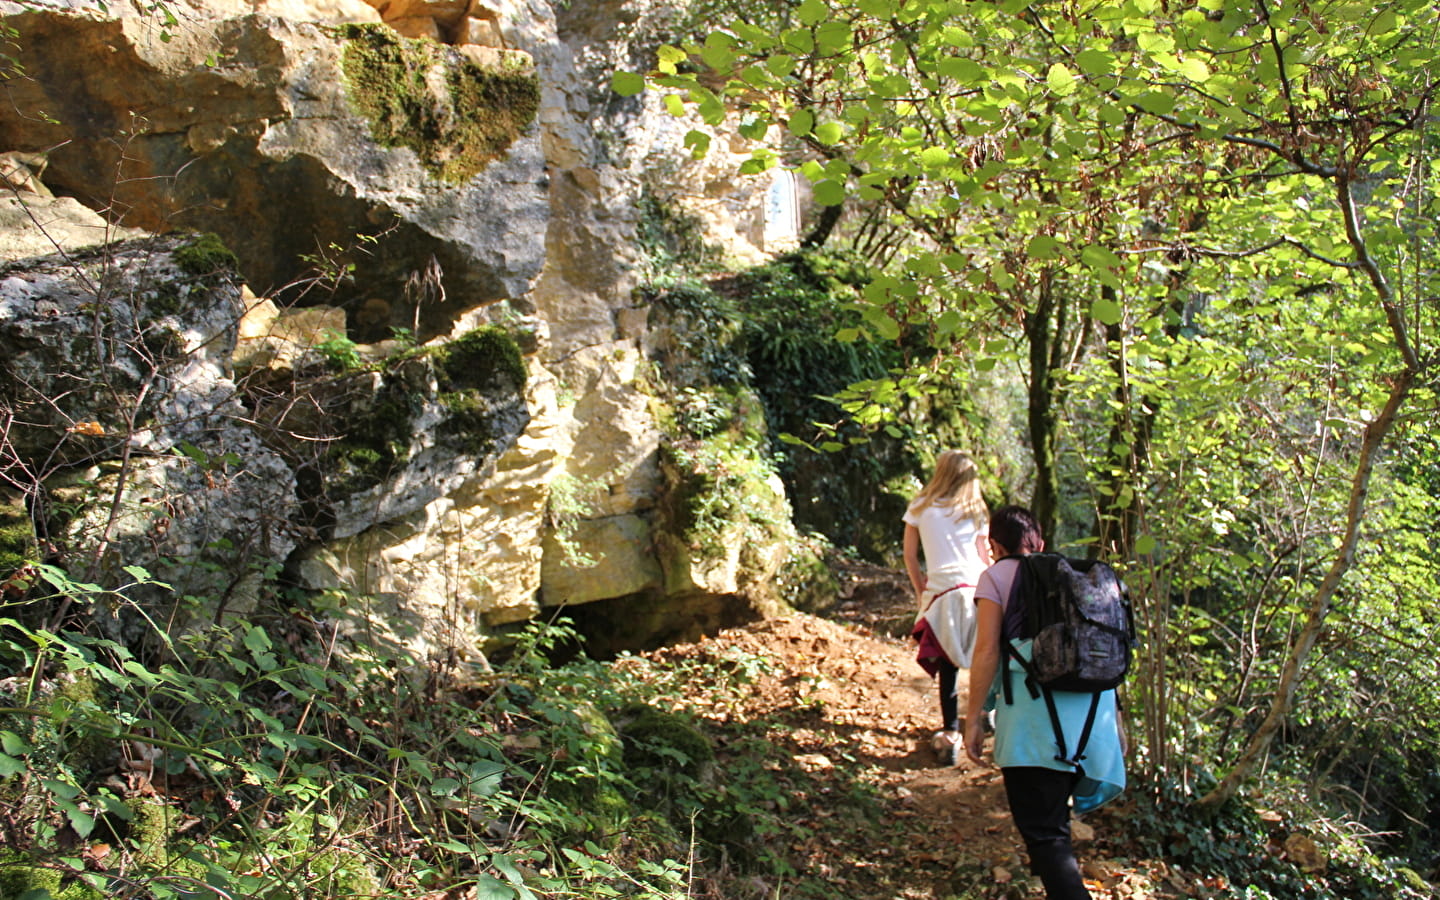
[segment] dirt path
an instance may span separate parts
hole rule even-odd
[[[852,596],[822,617],[796,614],[729,630],[696,645],[669,648],[660,655],[741,653],[770,660],[771,669],[755,681],[744,715],[787,717],[796,723],[774,739],[790,743],[795,758],[824,785],[827,772],[835,772],[835,784],[857,776],[874,789],[880,833],[845,827],[841,804],[829,805],[824,795],[833,790],[822,785],[807,815],[821,837],[792,848],[811,871],[834,881],[837,896],[855,900],[944,900],[950,898],[1025,900],[1044,897],[1036,881],[1030,877],[1008,812],[998,769],[964,761],[958,766],[940,765],[928,743],[939,724],[937,687],[916,663],[910,639],[902,637],[912,618],[908,593],[892,584]],[[1077,848],[1094,896],[1119,900],[1188,896],[1173,891],[1155,865],[1110,859],[1105,847],[1104,821],[1077,823]],[[787,891],[773,885],[765,890],[769,896],[787,896]]]

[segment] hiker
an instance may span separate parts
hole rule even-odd
[[[975,625],[973,595],[979,576],[989,562],[986,534],[988,510],[980,491],[977,469],[972,459],[963,452],[948,449],[938,456],[932,477],[910,504],[903,518],[905,525],[903,545],[906,568],[918,602],[912,635],[918,641],[917,660],[931,677],[938,676],[941,726],[931,739],[932,748],[943,765],[958,765],[962,747],[957,691],[959,669],[969,667]],[[925,566],[919,561],[923,551]]]
[[[1010,603],[1021,561],[1015,555],[1041,552],[1045,546],[1033,514],[1019,506],[1005,506],[995,512],[990,521],[988,538],[994,563],[980,577],[975,594],[977,623],[964,732],[964,747],[971,760],[982,762],[983,714],[988,698],[998,691],[1005,697],[996,703],[994,761],[1001,769],[1012,818],[1026,845],[1032,871],[1042,879],[1048,900],[1080,900],[1091,896],[1083,882],[1070,837],[1070,812],[1083,813],[1118,795],[1125,785],[1123,742],[1114,690],[1101,692],[1083,752],[1057,748],[1057,729],[1072,743],[1083,733],[1094,694],[1051,691],[1061,728],[1053,725],[1045,698],[1025,689],[1025,672],[1017,662],[1005,659],[1014,687],[1001,692],[1002,641],[1010,641],[1028,660],[1031,642],[1018,640],[1025,614],[1022,601]]]

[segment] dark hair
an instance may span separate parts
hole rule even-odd
[[[1031,512],[1026,508],[1015,505],[1006,505],[992,513],[989,525],[989,535],[1009,554],[1039,552],[1043,547],[1043,541],[1039,526]]]

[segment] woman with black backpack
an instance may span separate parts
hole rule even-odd
[[[1002,660],[1017,688],[1006,691],[1004,701],[996,703],[994,762],[1001,768],[1012,817],[1029,853],[1032,871],[1042,879],[1048,900],[1082,900],[1091,896],[1084,883],[1071,842],[1070,813],[1090,810],[1118,795],[1125,785],[1123,744],[1114,690],[1092,693],[1030,691],[1022,683],[1027,677],[1023,665],[1006,657],[1001,645],[1008,640],[1022,656],[1030,652],[1030,641],[1021,638],[1026,609],[1014,590],[1021,568],[1020,555],[1043,552],[1044,542],[1032,513],[1022,507],[1006,505],[992,515],[989,527],[990,556],[997,561],[982,573],[976,592],[976,636],[971,665],[964,745],[969,758],[982,763],[984,711],[1005,680]],[[1056,746],[1056,734],[1062,732],[1071,735],[1087,734],[1082,753]]]

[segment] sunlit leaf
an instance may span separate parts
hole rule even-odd
[[[618,71],[612,74],[611,87],[614,92],[622,96],[632,96],[641,93],[645,88],[645,79],[641,74]]]

